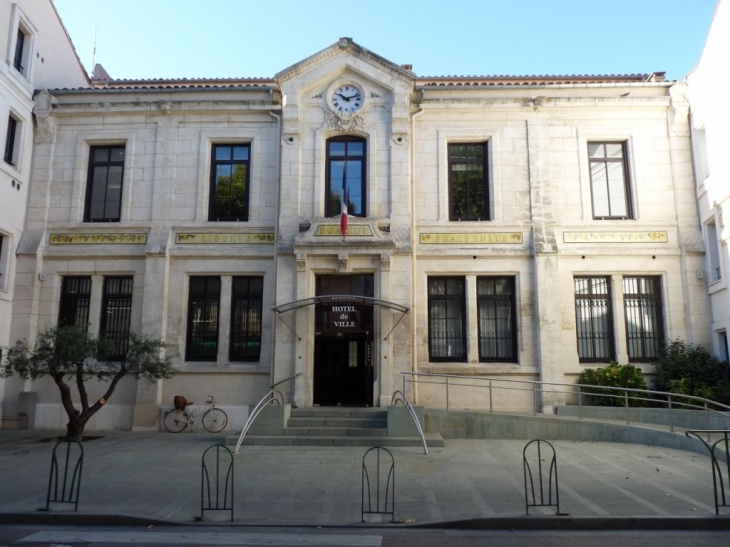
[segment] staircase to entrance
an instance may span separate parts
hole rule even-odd
[[[403,423],[399,423],[405,416],[403,406],[395,409],[340,407],[318,407],[296,408],[288,410],[287,406],[271,405],[265,409],[268,415],[257,421],[243,440],[243,445],[286,446],[364,446],[421,447],[421,441],[414,425],[409,416]],[[429,447],[444,447],[444,441],[440,434],[426,434],[426,441]],[[238,439],[238,435],[227,437],[226,444],[235,445]]]

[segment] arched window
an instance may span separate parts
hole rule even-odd
[[[330,217],[339,216],[342,210],[342,197],[346,192],[347,198],[347,212],[349,216],[367,217],[366,204],[366,173],[365,169],[366,159],[366,141],[362,138],[347,136],[330,138],[327,143],[326,186],[326,203],[325,216]]]

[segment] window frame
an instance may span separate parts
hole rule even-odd
[[[476,283],[478,347],[479,362],[499,362],[518,363],[518,342],[516,298],[516,276],[502,275],[500,276],[476,276]],[[484,306],[490,303],[495,306],[500,302],[509,302],[510,313],[509,324],[510,336],[501,338],[497,336],[491,337],[483,336],[484,332],[482,328],[482,316],[481,312]],[[480,294],[480,281],[496,281],[505,279],[508,283],[510,294]],[[487,355],[482,351],[483,341],[495,340],[496,355]],[[499,340],[510,340],[509,347],[510,355],[499,355]],[[500,320],[495,314],[495,322]],[[500,329],[495,328],[495,333]]]
[[[616,349],[613,302],[612,280],[611,276],[578,275],[573,277],[573,286],[574,308],[576,320],[576,349],[580,363],[603,363],[616,361]],[[581,341],[579,324],[581,320],[579,312],[579,301],[601,300],[605,302],[606,320],[605,338],[608,348],[608,356],[596,356],[597,351],[596,346],[597,334],[601,334],[594,329],[595,318],[593,308],[589,308],[591,312],[587,318],[587,323],[590,327],[591,356],[585,356],[581,354]],[[595,293],[593,283],[588,284],[589,294],[577,294],[576,280],[602,280],[606,282],[607,294]]]
[[[103,145],[93,145],[89,147],[89,162],[87,174],[86,196],[84,214],[84,222],[120,222],[124,195],[124,185],[126,154],[126,144],[105,144]],[[105,191],[104,204],[104,215],[100,218],[92,218],[91,213],[91,209],[93,198],[93,188],[94,184],[93,177],[95,167],[121,167],[121,172],[119,192],[119,203],[116,215],[106,215],[107,201],[107,196],[109,184],[107,169],[107,179],[104,184]],[[107,149],[109,159],[106,161],[95,161],[96,151]],[[120,161],[111,159],[111,154],[114,149],[122,149],[124,152],[124,159]]]
[[[248,222],[250,214],[250,196],[252,143],[248,142],[213,143],[211,147],[211,167],[209,191],[208,218],[208,222],[239,222],[241,221]],[[220,217],[216,215],[217,168],[221,165],[245,165],[246,169],[245,182],[244,211],[242,216],[232,216]],[[233,159],[233,153],[230,160],[216,160],[216,149],[224,147],[245,147],[248,151],[246,160],[239,160]]]
[[[90,276],[65,276],[62,278],[58,317],[57,322],[58,326],[76,326],[88,330],[90,323],[90,316],[92,284],[92,277]],[[85,303],[81,308],[84,312],[86,321],[84,325],[79,325],[78,322],[79,303]],[[73,321],[70,322],[66,320],[73,314]],[[70,292],[74,288],[78,289],[77,292]],[[88,290],[82,293],[83,288]],[[76,284],[76,288],[71,286]]]
[[[18,145],[19,129],[22,123],[17,117],[10,113],[8,116],[8,121],[6,131],[6,136],[4,154],[4,161],[9,165],[18,168],[18,153],[17,155]]]
[[[221,276],[190,276],[189,281],[186,325],[187,325],[186,335],[185,360],[191,362],[217,362],[218,349],[220,342],[219,337],[221,308],[220,303],[222,280]],[[192,351],[195,332],[193,317],[194,301],[202,300],[204,305],[204,313],[206,317],[205,321],[211,321],[208,318],[209,305],[215,302],[215,333],[209,332],[204,333],[200,338],[204,344],[213,340],[215,344],[212,350],[203,351],[197,354]],[[193,280],[205,280],[205,287],[201,293],[193,294]],[[208,282],[217,281],[217,294],[214,291],[208,292]]]
[[[469,142],[459,141],[447,142],[446,146],[447,162],[448,194],[448,205],[449,221],[455,222],[462,221],[491,221],[493,216],[491,211],[490,188],[489,155],[489,140],[479,142]],[[457,164],[476,165],[481,163],[482,169],[482,179],[481,184],[484,197],[484,202],[481,207],[484,217],[458,217],[455,210],[454,187],[455,182],[452,176],[453,168]],[[469,159],[468,150],[469,147],[480,147],[483,149],[481,161],[473,160]],[[467,147],[466,158],[452,158],[451,148],[461,146]],[[467,199],[469,199],[470,189],[468,186],[467,191]]]
[[[366,138],[353,135],[342,135],[328,138],[325,143],[325,207],[324,216],[328,218],[338,217],[341,213],[342,204],[341,202],[342,196],[338,196],[339,198],[337,206],[334,205],[331,184],[331,168],[332,162],[344,159],[345,163],[349,160],[355,161],[359,158],[361,169],[360,189],[362,197],[362,213],[357,213],[348,206],[348,216],[353,216],[363,218],[367,218],[368,214],[368,199],[367,186],[368,173],[367,169],[368,153],[368,142]],[[348,147],[346,143],[346,151],[344,156],[332,156],[330,153],[330,145],[337,142],[352,143],[357,142],[361,143],[363,147],[362,155],[348,155]],[[349,193],[350,184],[346,182]]]
[[[229,349],[228,356],[230,362],[256,362],[260,361],[263,327],[263,300],[264,276],[233,276],[231,283],[230,324]],[[244,306],[244,311],[249,311],[253,308],[254,313],[258,313],[258,325],[252,329],[247,317],[244,321],[244,328],[236,329],[237,311],[240,305]],[[237,290],[237,281],[248,281],[246,290]],[[244,344],[245,351],[236,351],[235,346],[238,342]],[[253,290],[251,286],[254,281],[258,282],[258,291]],[[254,351],[247,350],[254,343]]]
[[[129,345],[129,337],[131,330],[131,322],[134,282],[133,276],[109,276],[104,278],[100,322],[99,339],[103,338],[111,341],[116,351],[111,355],[105,358],[112,361],[124,361]],[[121,323],[126,323],[125,327],[121,329],[113,329],[113,336],[107,336],[111,329],[107,327],[110,313],[110,304],[115,301],[128,302],[126,313],[119,314],[115,313],[115,318],[121,319]],[[110,288],[110,284],[115,281],[120,281],[120,292],[111,293]],[[128,286],[128,292],[121,292]]]
[[[722,273],[721,246],[722,244],[718,236],[717,224],[713,215],[713,217],[705,223],[705,227],[708,269],[710,273],[709,285],[722,280]]]
[[[642,275],[631,275],[622,277],[622,290],[626,335],[627,354],[630,362],[640,362],[651,363],[655,359],[666,340],[662,286],[662,276]],[[631,300],[637,300],[638,308],[641,313],[645,307],[653,302],[654,321],[657,327],[652,331],[648,330],[643,323],[645,316],[638,314],[639,328],[634,331],[639,336],[632,336],[631,327],[632,323],[629,319],[629,307],[627,303]],[[627,293],[626,286],[627,280],[633,280],[650,281],[653,286],[653,293],[644,292],[641,288],[642,283],[637,283],[638,293]],[[632,349],[637,345],[631,342],[636,339],[643,355],[632,355]],[[650,343],[652,347],[648,347]]]
[[[467,336],[468,331],[466,297],[467,295],[467,282],[465,276],[428,276],[427,281],[428,325],[428,340],[429,362],[466,362],[468,358]],[[440,301],[447,302],[458,302],[460,307],[460,317],[444,317],[437,320],[447,322],[451,319],[458,319],[461,323],[461,336],[448,336],[448,324],[444,330],[447,335],[437,340],[454,340],[461,344],[463,352],[452,356],[440,356],[435,355],[435,343],[437,339],[433,335],[434,322],[438,319],[434,317],[434,313],[433,305]],[[447,284],[444,295],[432,295],[431,292],[432,283],[442,280],[446,282],[450,279],[460,279],[462,283],[462,292],[459,294],[448,294],[448,286]]]
[[[631,220],[635,218],[632,196],[632,184],[630,176],[628,146],[628,140],[587,140],[585,150],[588,163],[588,174],[590,186],[591,206],[591,212],[593,220]],[[623,176],[623,189],[626,207],[626,215],[611,215],[610,185],[608,179],[608,163],[621,163]],[[606,175],[606,194],[608,198],[609,215],[596,215],[595,195],[593,175],[593,164],[603,164]],[[589,151],[590,145],[603,145],[605,150],[605,145],[621,145],[622,154],[621,158],[612,158],[605,155],[601,158],[591,158]]]

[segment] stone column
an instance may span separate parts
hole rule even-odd
[[[559,276],[559,265],[558,248],[554,230],[555,224],[552,213],[552,187],[547,159],[546,126],[541,119],[540,104],[535,101],[534,110],[526,122],[526,135],[528,154],[528,171],[531,200],[531,217],[533,232],[534,258],[533,264],[534,272],[536,331],[536,350],[535,355],[540,372],[540,379],[544,382],[563,383],[564,379],[562,356],[562,339],[560,309],[560,294],[556,287]],[[564,404],[564,392],[541,391],[542,412],[551,414],[554,405]]]

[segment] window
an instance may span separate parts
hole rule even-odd
[[[6,277],[6,264],[8,260],[8,237],[0,234],[0,290],[4,290],[7,282]]]
[[[250,144],[222,144],[213,146],[213,154],[209,211],[209,221],[247,221],[249,208]]]
[[[105,221],[116,222],[120,221],[123,176],[125,155],[125,145],[117,145],[113,146],[91,146],[87,189],[85,222],[101,222]]]
[[[189,287],[188,317],[186,355],[186,361],[216,361],[218,348],[218,327],[221,281],[220,277],[191,277]]]
[[[232,281],[231,326],[229,357],[230,361],[259,361],[261,348],[263,277],[234,277]]]
[[[623,277],[623,290],[629,360],[635,362],[650,362],[657,356],[659,349],[664,345],[664,333],[660,277]]]
[[[609,362],[615,360],[615,350],[613,332],[613,319],[611,301],[610,278],[606,277],[575,277],[574,282],[575,312],[576,316],[577,346],[580,362]]]
[[[492,361],[515,362],[517,358],[517,350],[515,304],[515,277],[478,277],[477,282],[477,302],[479,325],[479,358],[481,362]]]
[[[597,219],[626,219],[632,217],[629,186],[626,146],[624,142],[588,142],[588,151],[593,209],[593,217]]]
[[[448,145],[450,213],[450,220],[489,220],[488,174],[487,165],[487,143],[476,143],[464,144],[454,143]]]
[[[16,70],[22,74],[25,74],[24,60],[25,56],[25,47],[26,37],[24,32],[19,28],[17,32],[13,64]]]
[[[64,277],[62,283],[61,296],[58,322],[59,326],[75,326],[85,329],[88,327],[89,319],[89,312],[91,292],[91,276],[83,277]]]
[[[18,122],[11,114],[8,119],[8,123],[6,135],[4,158],[4,161],[9,164],[15,166],[16,160],[16,141],[18,125]]]
[[[707,250],[708,263],[710,271],[710,283],[720,280],[722,278],[722,274],[720,261],[719,244],[716,226],[714,219],[706,224]]]
[[[326,207],[325,216],[330,217],[339,216],[342,210],[342,204],[343,194],[346,194],[348,216],[367,217],[366,207],[365,168],[366,143],[364,139],[353,137],[339,137],[327,140],[326,187]]]
[[[113,345],[112,353],[106,359],[120,361],[124,359],[128,350],[131,316],[133,277],[106,277],[104,281],[100,337],[110,340]]]
[[[432,277],[428,279],[429,333],[429,355],[431,361],[465,361],[467,356],[466,341],[465,290],[465,277]]]

